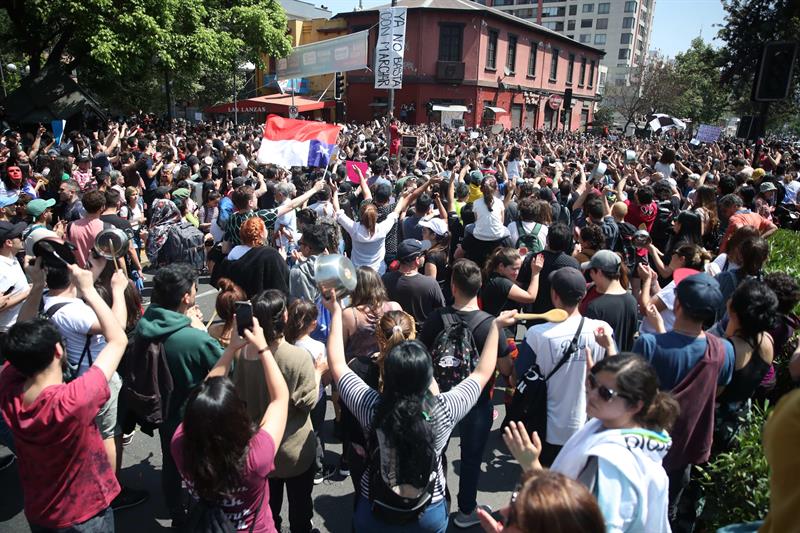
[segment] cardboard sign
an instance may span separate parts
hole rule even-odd
[[[352,183],[356,184],[360,184],[360,178],[358,172],[357,174],[356,168],[360,169],[363,175],[366,177],[368,168],[368,163],[364,162],[358,162],[350,160],[345,161],[346,169],[346,174],[348,178]]]

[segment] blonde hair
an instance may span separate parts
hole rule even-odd
[[[627,215],[628,209],[627,205],[623,202],[615,202],[612,206],[611,210],[611,214],[613,218],[618,219],[622,219]]]
[[[380,371],[380,387],[382,390],[385,357],[391,349],[405,341],[414,340],[416,337],[416,326],[414,318],[404,311],[387,311],[381,318],[376,325],[375,332],[379,348],[379,354],[376,362]]]

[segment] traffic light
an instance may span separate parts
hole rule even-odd
[[[334,93],[334,100],[342,100],[344,95],[345,87],[345,80],[344,73],[340,72],[335,72]]]

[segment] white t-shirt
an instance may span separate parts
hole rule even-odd
[[[228,261],[233,261],[240,258],[253,248],[247,245],[240,244],[231,249],[227,257]]]
[[[14,257],[10,258],[0,255],[0,294],[5,294],[8,290],[14,288],[8,294],[8,296],[13,296],[28,289],[29,285],[23,270],[18,260]],[[5,332],[15,323],[24,300],[14,306],[0,312],[0,332]]]
[[[318,216],[333,217],[335,213],[335,211],[332,205],[328,200],[324,202],[316,202],[308,207],[315,211]]]
[[[665,178],[671,178],[671,175],[675,168],[674,164],[668,164],[657,162],[654,166],[654,170],[661,173]]]
[[[501,239],[508,236],[508,230],[503,224],[503,212],[504,208],[502,200],[495,198],[490,212],[483,197],[473,202],[473,211],[476,215],[476,219],[473,234],[476,239],[487,241],[492,241]]]
[[[785,189],[785,196],[782,203],[792,203],[796,202],[798,191],[800,191],[800,181],[794,180],[784,185]]]
[[[512,245],[515,246],[520,234],[517,229],[517,222],[513,220],[507,227]],[[548,226],[540,223],[540,229],[537,237],[542,248],[545,246],[548,233]],[[525,231],[529,233],[532,231],[537,222],[531,222],[521,221],[520,223]]]
[[[350,234],[352,241],[352,248],[351,259],[355,267],[366,266],[371,268],[382,275],[387,270],[384,262],[385,252],[385,237],[398,221],[398,214],[394,212],[390,213],[385,220],[376,225],[375,231],[371,236],[363,225],[350,219],[343,211],[339,211],[336,217],[337,222]]]
[[[592,360],[596,363],[605,356],[605,350],[595,342],[594,331],[601,327],[608,331],[614,331],[605,321],[586,318],[582,328],[578,343],[578,350],[548,381],[547,443],[562,445],[586,423],[586,398],[585,383],[587,370],[586,347],[591,351]],[[553,369],[574,337],[582,318],[577,314],[560,323],[547,323],[533,326],[526,332],[525,341],[536,356],[536,361],[542,373],[547,376]]]
[[[667,332],[672,331],[676,317],[673,310],[675,299],[675,285],[674,281],[670,281],[670,283],[659,291],[656,296],[664,303],[665,309],[660,312]],[[651,325],[649,320],[645,318],[641,323],[640,332],[656,334],[656,329]]]
[[[44,296],[44,312],[57,303],[68,302],[68,304],[60,308],[51,319],[60,331],[66,350],[68,361],[74,365],[78,364],[86,342],[86,336],[93,325],[99,321],[92,308],[80,299],[67,297],[54,297]],[[90,346],[90,354],[92,361],[96,360],[101,351],[105,348],[106,342],[103,335],[94,334]],[[78,371],[80,375],[90,368],[89,357],[85,357]]]
[[[296,213],[293,209],[277,218],[274,224],[274,228],[277,233],[283,226],[285,233],[286,231],[292,238],[282,233],[280,236],[280,246],[286,250],[296,247],[299,236],[296,223]],[[288,199],[281,205],[285,205],[292,200]]]
[[[514,161],[509,161],[506,165],[507,174],[510,179],[514,181],[520,177],[520,160],[512,160]]]
[[[302,348],[308,351],[315,363],[321,359],[327,359],[327,353],[326,344],[306,336],[296,341],[295,346]],[[318,397],[318,401],[324,394],[324,387],[322,383],[320,383],[320,388]]]

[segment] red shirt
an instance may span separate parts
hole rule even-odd
[[[390,133],[390,155],[396,155],[399,153],[401,146],[401,138],[399,129],[396,125],[391,125],[389,129]]]
[[[628,211],[625,217],[625,221],[633,225],[639,230],[644,223],[646,231],[651,232],[658,211],[657,203],[654,201],[649,204],[642,205],[634,204],[627,198],[624,203],[628,206]]]
[[[53,529],[64,528],[86,521],[108,507],[120,491],[114,470],[110,464],[95,419],[100,407],[110,398],[110,390],[105,376],[99,368],[93,366],[80,377],[69,383],[45,387],[31,405],[23,405],[23,392],[26,377],[7,363],[0,372],[0,411],[13,436],[19,463],[19,470],[24,497],[25,515],[31,524]]]
[[[274,459],[276,452],[276,446],[271,436],[264,429],[259,429],[249,442],[248,453],[242,486],[238,489],[221,504],[222,510],[231,521],[238,531],[248,531],[254,519],[254,513],[261,503],[260,509],[253,528],[253,533],[276,533],[274,522],[269,503],[270,495],[266,476],[274,470]],[[182,476],[191,487],[191,481],[186,476],[184,471],[183,450],[185,436],[182,424],[179,424],[171,443],[171,451],[177,467]]]
[[[727,252],[727,247],[729,239],[737,229],[743,226],[748,225],[755,227],[761,235],[774,228],[775,226],[771,221],[758,214],[746,209],[742,209],[730,217],[727,229],[723,237],[720,248],[720,252]]]

